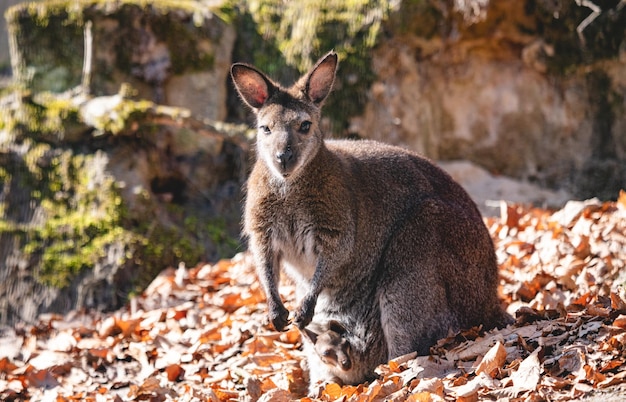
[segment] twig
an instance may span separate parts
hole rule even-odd
[[[590,8],[592,12],[577,26],[576,30],[580,41],[584,48],[586,42],[583,33],[584,29],[594,21],[602,12],[601,8],[591,1],[589,0],[574,0],[578,6]]]
[[[84,59],[82,75],[82,80],[81,85],[83,94],[87,95],[90,91],[90,84],[92,65],[92,46],[93,42],[92,31],[92,21],[87,21],[84,28]]]

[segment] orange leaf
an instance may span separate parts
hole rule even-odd
[[[172,382],[177,381],[182,379],[185,373],[185,371],[180,365],[176,364],[168,365],[165,369],[167,375],[168,381]]]
[[[625,209],[626,209],[626,191],[622,190],[620,190],[619,195],[617,202],[618,205]]]
[[[10,361],[7,357],[3,357],[0,361],[0,372],[4,373],[8,373],[16,369],[18,367]]]
[[[626,315],[621,314],[613,321],[612,325],[619,328],[626,329]]]
[[[611,303],[611,307],[615,310],[620,310],[618,311],[626,310],[626,301],[625,301],[617,294],[613,292],[610,293]]]
[[[580,306],[585,306],[591,301],[592,297],[590,292],[587,292],[571,302],[571,304],[582,305]]]
[[[605,380],[597,384],[598,388],[603,388],[626,382],[626,371],[622,371],[611,377],[606,378]]]
[[[427,392],[432,395],[433,394],[442,397],[444,396],[444,385],[441,379],[436,377],[434,378],[429,378],[421,379],[419,383],[413,388],[413,393],[418,394],[423,392]]]
[[[272,389],[277,388],[277,386],[272,379],[268,377],[261,382],[261,389],[263,393],[264,393]]]
[[[432,396],[430,392],[424,391],[425,392],[420,392],[413,394],[409,395],[409,397],[405,400],[408,402],[430,402],[433,400]]]
[[[100,358],[105,359],[106,359],[109,354],[109,349],[99,349],[93,348],[88,350],[89,355]]]
[[[608,361],[600,367],[600,372],[605,372],[610,371],[624,364],[624,361],[621,359],[615,359]]]
[[[462,396],[457,398],[457,402],[474,402],[478,401],[478,393],[474,393],[474,394],[467,396]]]
[[[348,385],[342,387],[342,396],[349,398],[358,393],[360,389],[355,386]]]
[[[237,400],[238,400],[240,396],[238,392],[225,389],[221,388],[213,388],[213,391],[216,395],[220,401]]]
[[[584,364],[584,370],[586,374],[586,380],[592,383],[599,383],[605,380],[606,380],[606,376],[604,374],[600,373],[597,371],[591,366],[586,364],[585,366]]]
[[[325,386],[323,393],[327,396],[331,398],[331,400],[335,400],[341,397],[342,390],[340,385],[339,385],[335,383],[330,383]]]
[[[256,354],[252,356],[252,360],[259,366],[268,366],[272,364],[284,362],[285,358],[279,354]]]
[[[31,387],[47,389],[49,388],[53,388],[59,385],[59,384],[55,377],[47,370],[31,370],[27,375],[29,386]]]
[[[288,330],[280,334],[280,341],[286,343],[293,344],[297,343],[300,338],[300,331],[296,328],[298,327],[290,327]]]

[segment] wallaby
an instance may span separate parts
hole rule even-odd
[[[292,319],[301,330],[315,317],[321,320],[334,319],[345,324],[354,338],[350,343],[352,353],[367,353],[368,348],[383,346],[387,351],[379,357],[384,360],[415,351],[425,354],[436,340],[451,331],[482,324],[486,329],[512,321],[501,308],[497,295],[497,265],[492,241],[475,204],[458,183],[428,160],[408,150],[368,140],[326,140],[320,126],[321,109],[334,84],[338,60],[336,53],[330,52],[319,60],[310,71],[289,88],[282,87],[253,66],[237,63],[231,67],[232,79],[242,99],[256,115],[257,127],[256,147],[257,159],[248,180],[244,215],[244,231],[254,258],[259,279],[266,294],[270,321],[279,332],[289,324],[289,313],[281,300],[278,288],[281,267],[296,284],[296,294],[299,304]]]
[[[301,330],[303,341],[303,349],[307,357],[306,364],[309,370],[310,390],[312,391],[316,386],[332,381],[342,385],[359,383],[366,379],[374,378],[373,368],[384,362],[387,352],[380,328],[380,323],[374,323],[372,330],[380,333],[380,341],[371,343],[373,347],[362,353],[364,348],[353,348],[353,344],[363,343],[361,338],[354,337],[339,321],[331,320],[324,324],[313,322],[308,326]]]
[[[332,377],[334,382],[343,383],[339,375],[335,375],[334,372],[350,372],[353,367],[350,344],[344,335],[348,332],[338,321],[332,320],[328,322],[325,328],[321,327],[317,328],[313,325],[310,325],[301,330],[304,340],[310,342],[304,344],[305,350],[308,345],[312,347],[315,355],[330,373],[316,376],[322,378]],[[318,363],[316,367],[322,367]],[[311,360],[309,356],[309,365]]]

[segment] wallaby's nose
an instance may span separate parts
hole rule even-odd
[[[280,163],[283,168],[285,168],[287,164],[293,157],[293,153],[291,147],[292,146],[288,146],[282,151],[280,151],[276,153],[276,158]]]

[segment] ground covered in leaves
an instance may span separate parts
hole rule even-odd
[[[379,376],[374,382],[353,386],[327,385],[320,388],[318,398],[307,398],[306,373],[301,369],[300,333],[293,327],[282,333],[274,332],[266,323],[264,298],[253,272],[250,257],[244,253],[213,265],[165,270],[141,296],[135,298],[126,308],[111,314],[72,312],[64,316],[43,315],[36,324],[1,329],[0,338],[0,400],[90,401],[163,400],[192,401],[286,401],[294,399],[332,401],[421,401],[498,399],[519,400],[566,400],[595,397],[605,400],[626,400],[626,239],[626,192],[615,203],[571,202],[558,212],[502,203],[502,217],[486,219],[496,245],[502,278],[501,295],[516,318],[516,324],[486,333],[478,328],[451,335],[432,348],[429,356],[403,356],[377,368]],[[281,288],[292,311],[293,289],[287,285]]]

